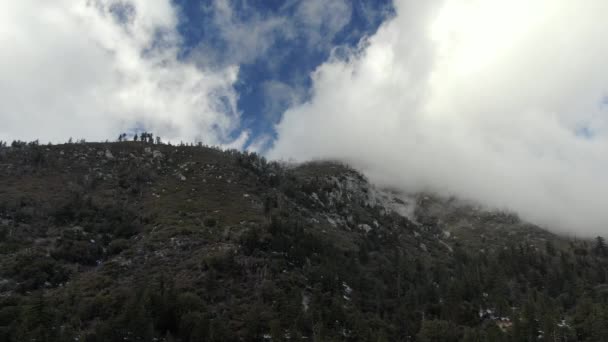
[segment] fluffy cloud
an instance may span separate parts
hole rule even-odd
[[[277,127],[278,139],[268,156],[275,158],[342,158],[363,169],[375,182],[412,191],[429,190],[476,200],[493,207],[515,210],[524,218],[559,231],[580,235],[605,234],[608,230],[608,212],[605,208],[608,191],[608,69],[604,66],[608,56],[608,30],[603,17],[608,9],[608,2],[601,0],[578,2],[564,0],[512,1],[490,0],[460,1],[430,1],[396,0],[396,16],[352,51],[337,50],[333,57],[313,73],[312,100],[288,109]]]
[[[319,46],[330,44],[334,37],[350,22],[352,13],[352,8],[350,4],[343,0],[308,0],[300,3],[295,12],[295,18],[296,24],[300,27],[304,37],[311,48],[319,48]]]
[[[310,50],[322,50],[329,49],[336,35],[349,24],[353,10],[351,4],[345,0],[308,0],[304,1],[292,0],[287,2],[274,11],[264,11],[254,6],[252,2],[245,0],[214,0],[201,7],[206,16],[204,22],[194,24],[205,26],[208,34],[203,38],[198,47],[191,52],[196,60],[218,65],[233,64],[250,64],[263,59],[271,70],[281,66],[294,44],[302,44]],[[222,48],[209,52],[211,46],[217,46]],[[369,15],[380,15],[371,11]]]
[[[293,29],[288,18],[280,15],[261,15],[256,8],[249,6],[247,2],[239,3],[240,7],[236,8],[236,1],[226,0],[214,0],[202,9],[209,14],[209,23],[196,23],[213,29],[214,36],[207,36],[196,51],[197,55],[202,52],[206,56],[207,51],[212,44],[208,41],[219,40],[222,48],[213,52],[212,62],[218,64],[232,63],[236,64],[251,63],[263,56],[275,45],[278,39],[288,39],[294,35]],[[196,56],[198,60],[204,60],[204,57]]]
[[[264,82],[261,86],[264,93],[264,115],[272,122],[276,122],[285,109],[295,104],[300,103],[305,96],[305,89],[302,87],[295,87],[283,82],[273,80]]]
[[[232,87],[237,78],[238,68],[233,66],[212,69],[199,66],[178,59],[180,37],[176,30],[178,19],[170,0],[48,1],[23,0],[6,2],[0,14],[0,45],[3,52],[0,56],[0,139],[34,139],[64,141],[70,136],[98,140],[112,139],[120,132],[136,127],[153,131],[168,139],[202,140],[212,144],[230,143],[239,124],[239,115],[236,109],[236,95]]]

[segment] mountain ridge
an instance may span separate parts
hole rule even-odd
[[[0,325],[4,340],[158,341],[343,340],[347,341],[394,340],[484,340],[507,341],[524,339],[594,340],[605,331],[591,327],[607,313],[602,307],[607,261],[603,247],[587,240],[569,240],[526,223],[513,214],[483,209],[455,199],[429,194],[406,194],[373,186],[357,170],[338,162],[319,161],[287,166],[266,160],[257,154],[199,146],[175,146],[140,142],[45,145],[19,143],[0,148]]]

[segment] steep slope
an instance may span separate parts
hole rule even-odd
[[[606,252],[585,241],[568,241],[519,220],[512,214],[484,211],[480,207],[428,194],[405,194],[372,186],[359,172],[337,162],[320,162],[288,166],[268,162],[256,155],[197,146],[155,145],[137,142],[50,145],[18,144],[0,151],[0,340],[89,341],[170,341],[345,340],[350,341],[451,340],[594,339],[605,315]]]

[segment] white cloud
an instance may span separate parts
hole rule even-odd
[[[305,96],[305,89],[302,87],[292,86],[283,82],[274,80],[263,82],[261,86],[264,93],[264,105],[263,109],[265,117],[272,122],[276,122],[285,109],[293,105],[300,103]]]
[[[270,146],[271,146],[273,141],[273,137],[269,135],[261,135],[256,137],[253,141],[246,146],[246,150],[250,152],[254,152],[263,155],[265,151],[267,151],[269,147]]]
[[[71,136],[98,140],[113,139],[120,132],[139,126],[173,140],[201,140],[213,144],[228,143],[233,132],[239,125],[239,115],[236,109],[236,95],[232,87],[239,69],[233,65],[218,69],[202,68],[176,58],[181,41],[176,29],[178,19],[170,0],[135,0],[81,1],[63,0],[51,1],[21,0],[6,2],[0,12],[0,78],[0,139],[32,139],[39,138],[43,141],[65,141]]]
[[[281,65],[286,57],[288,50],[283,48],[285,44],[290,44],[299,39],[311,49],[325,49],[330,47],[334,38],[351,20],[352,6],[345,0],[322,0],[288,1],[275,12],[264,12],[253,6],[251,2],[244,0],[214,0],[201,7],[208,14],[210,19],[206,22],[194,24],[199,25],[206,25],[213,34],[203,38],[201,44],[191,53],[196,60],[209,62],[220,65],[228,63],[241,64],[254,63],[262,57],[271,70]],[[209,52],[210,46],[214,46],[213,42],[218,40],[223,49]]]
[[[242,16],[234,7],[233,0],[214,0],[203,9],[211,13],[211,23],[196,23],[202,25],[212,25],[217,31],[218,37],[208,37],[214,39],[221,38],[221,42],[225,44],[225,49],[216,52],[214,58],[220,60],[218,64],[233,63],[250,63],[262,56],[275,44],[277,39],[284,37],[288,38],[293,35],[292,27],[288,18],[277,15],[263,16],[254,9],[247,6],[243,10],[247,17]],[[203,42],[197,51],[205,53],[210,47]]]
[[[490,206],[515,210],[524,218],[560,231],[583,235],[608,233],[608,212],[605,208],[608,191],[608,111],[605,101],[608,91],[608,39],[604,16],[608,9],[608,2],[601,0],[578,2],[563,0],[512,1],[490,0],[430,1],[398,0],[395,4],[397,15],[345,57],[343,51],[318,68],[313,75],[313,97],[309,102],[289,108],[277,128],[279,137],[268,156],[275,158],[343,158],[364,169],[374,181],[412,191],[429,190],[452,194],[486,203]]]
[[[344,0],[308,0],[300,3],[296,10],[295,18],[309,46],[314,48],[318,48],[330,44],[335,36],[350,22],[352,13],[352,8],[350,4]]]

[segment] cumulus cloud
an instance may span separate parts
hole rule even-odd
[[[479,201],[493,207],[514,210],[527,220],[564,232],[581,235],[604,234],[608,231],[608,212],[605,208],[608,191],[608,69],[604,66],[608,56],[608,29],[603,18],[608,9],[608,2],[601,0],[578,2],[563,0],[513,1],[489,0],[459,1],[430,1],[396,0],[394,17],[352,51],[337,49],[331,58],[313,73],[312,100],[289,108],[276,128],[278,138],[268,156],[274,158],[342,158],[361,168],[376,182],[410,191],[434,191]]]
[[[70,136],[98,140],[113,139],[119,132],[138,127],[160,134],[166,139],[200,140],[212,144],[230,143],[239,124],[239,117],[233,85],[237,78],[238,68],[231,65],[213,69],[180,60],[178,56],[181,39],[176,29],[178,18],[170,0],[47,1],[21,0],[6,2],[0,14],[0,86],[0,139],[41,139],[45,141],[64,141]]]

